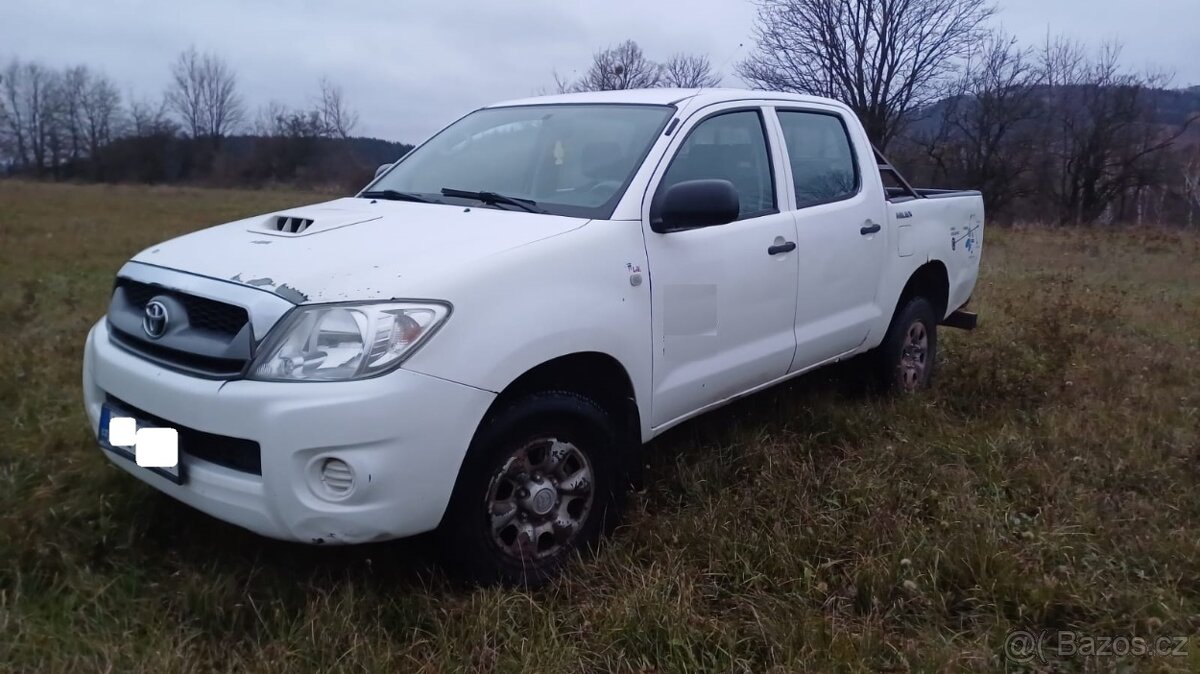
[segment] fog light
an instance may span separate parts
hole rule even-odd
[[[354,486],[354,475],[349,465],[340,459],[328,458],[321,463],[320,470],[320,480],[328,495],[334,498],[342,498],[349,494]]]

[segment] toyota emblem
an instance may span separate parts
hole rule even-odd
[[[145,306],[142,324],[143,329],[147,336],[153,339],[157,339],[161,337],[165,334],[168,323],[168,314],[166,306],[161,302],[157,300],[152,300]]]

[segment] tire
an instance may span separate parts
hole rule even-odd
[[[627,488],[621,458],[627,455],[618,438],[623,437],[608,413],[594,401],[576,393],[554,391],[531,394],[516,400],[486,422],[471,444],[437,536],[439,551],[445,568],[456,577],[475,584],[540,585],[558,575],[577,553],[590,551],[619,513]]]
[[[924,297],[912,297],[897,312],[878,351],[876,367],[878,381],[886,391],[898,393],[914,393],[928,388],[933,378],[937,355],[937,329],[938,319],[933,305]]]

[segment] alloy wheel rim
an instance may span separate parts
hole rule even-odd
[[[922,321],[915,321],[908,327],[902,349],[899,370],[901,382],[905,390],[913,391],[919,388],[928,366],[929,340],[929,335],[925,325]]]
[[[544,437],[529,441],[514,450],[491,478],[485,503],[489,533],[494,544],[509,557],[524,561],[551,557],[570,546],[583,528],[594,502],[594,471],[586,455],[575,444],[552,437]]]

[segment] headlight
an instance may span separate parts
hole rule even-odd
[[[451,311],[449,305],[435,302],[389,302],[385,303],[348,303],[302,306],[292,310],[285,322],[272,330],[250,369],[249,377],[257,380],[328,381],[360,379],[378,375],[395,368],[445,320]]]

